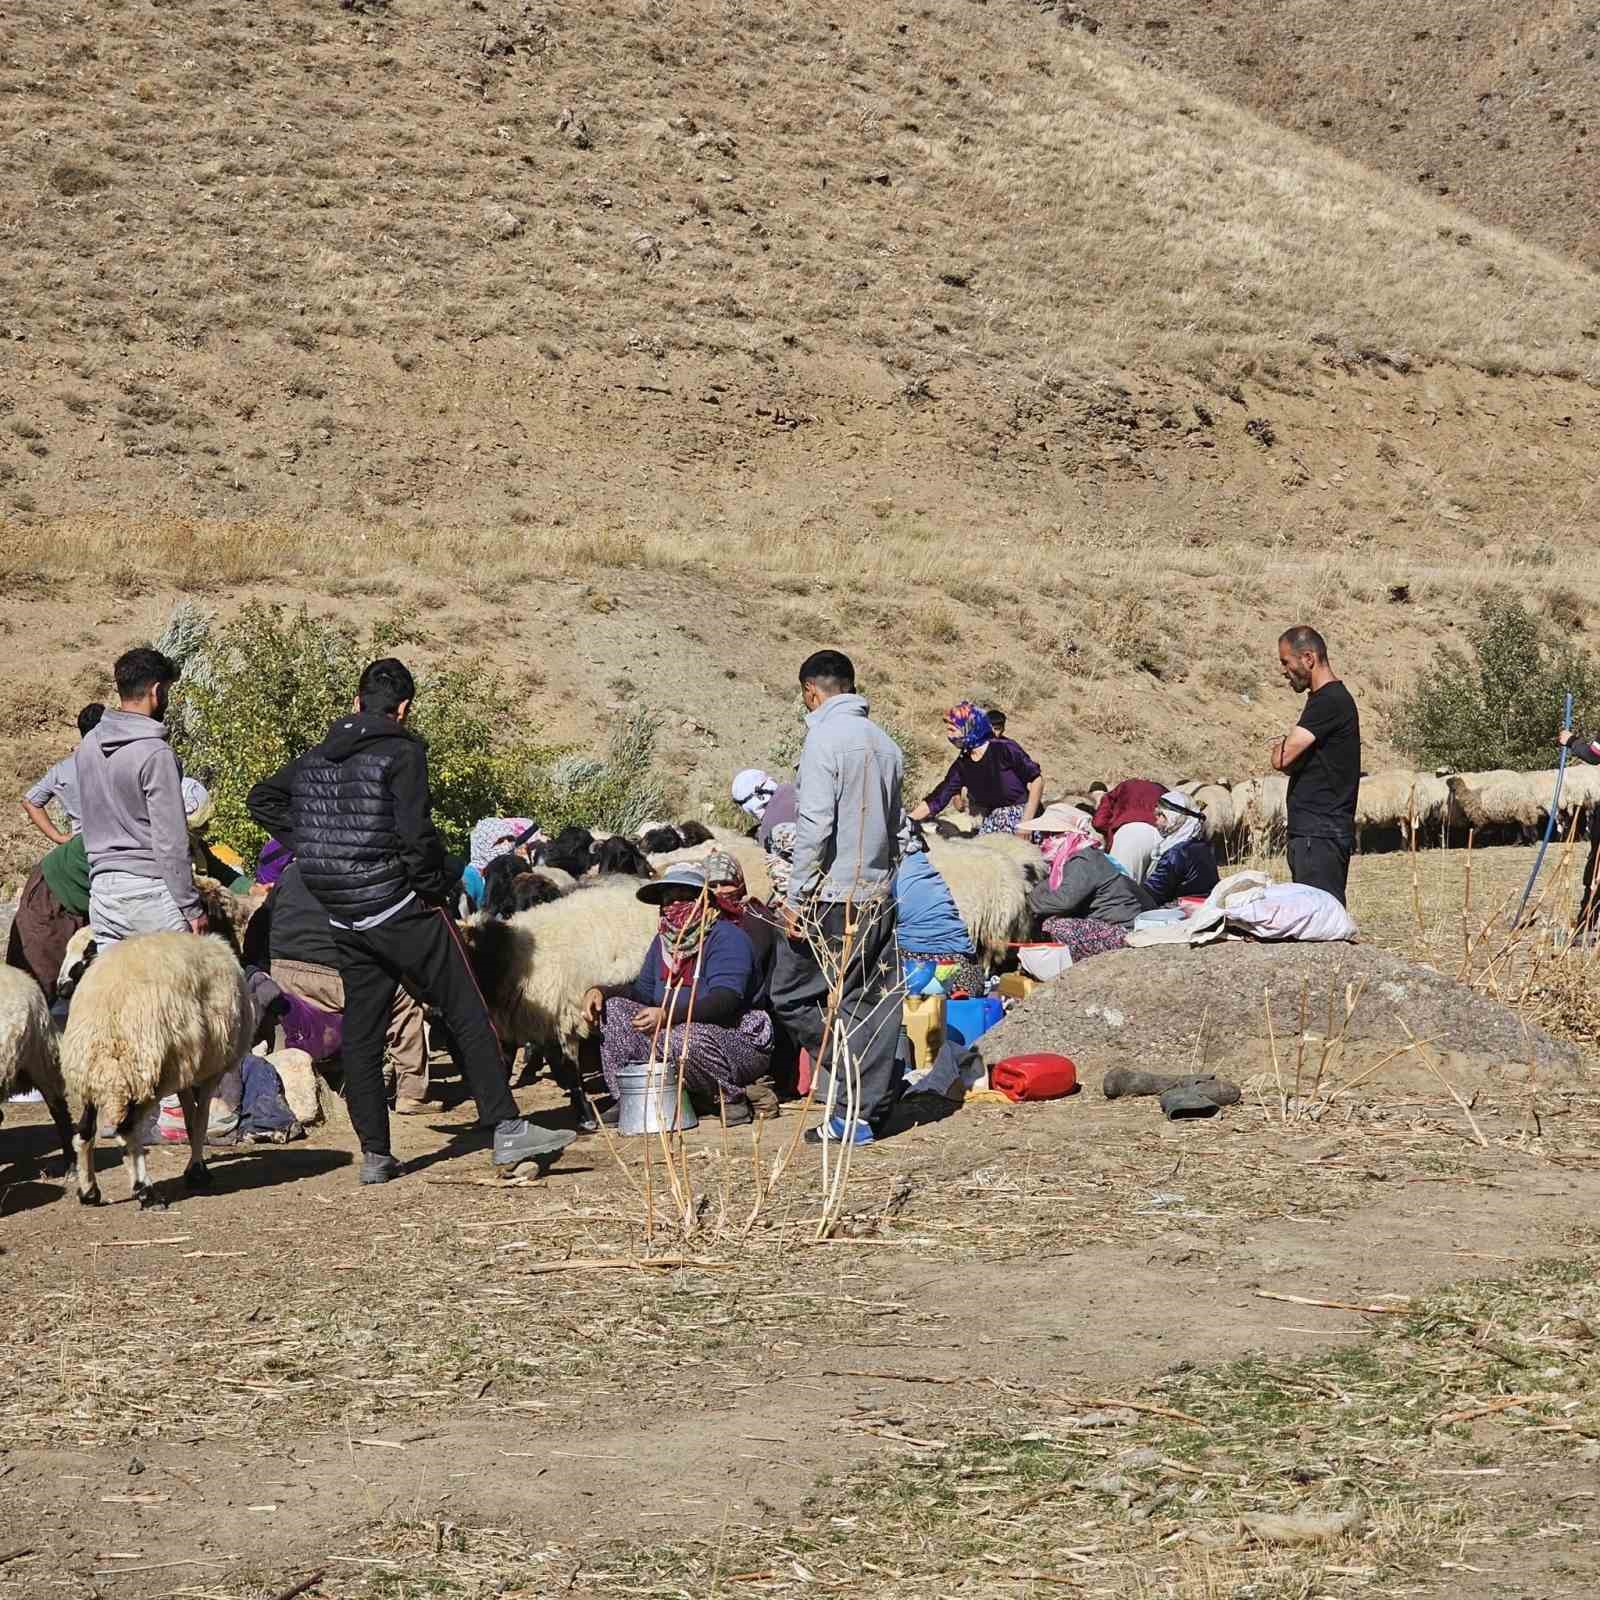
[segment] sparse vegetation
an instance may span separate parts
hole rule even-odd
[[[1556,634],[1515,599],[1493,599],[1487,604],[1472,636],[1472,656],[1452,646],[1442,646],[1410,692],[1401,697],[1394,711],[1395,741],[1421,764],[1446,766],[1453,770],[1504,768],[1535,770],[1552,765],[1565,694],[1573,693],[1576,715],[1591,718],[1600,713],[1600,669],[1585,651]]]

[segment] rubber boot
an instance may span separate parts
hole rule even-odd
[[[1196,1088],[1210,1097],[1218,1107],[1240,1102],[1241,1092],[1236,1084],[1212,1075],[1159,1074],[1130,1068],[1114,1068],[1104,1076],[1102,1088],[1107,1099],[1142,1096],[1159,1096],[1180,1088]]]

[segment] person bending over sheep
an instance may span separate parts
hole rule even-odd
[[[897,935],[902,962],[928,961],[941,968],[954,967],[942,985],[947,994],[983,995],[987,974],[951,892],[920,839],[920,830],[912,829],[917,846],[905,855],[893,879],[898,917]]]
[[[950,709],[946,716],[947,738],[960,752],[940,784],[909,813],[911,821],[918,822],[937,816],[965,789],[972,808],[982,814],[980,832],[1027,832],[1040,807],[1044,782],[1040,767],[1016,742],[996,736],[986,712],[967,700]]]
[[[1136,882],[1143,882],[1160,839],[1156,823],[1156,810],[1166,789],[1154,780],[1124,779],[1108,790],[1102,785],[1091,786],[1090,797],[1098,797],[1092,819],[1094,828],[1104,841],[1107,852]]]
[[[458,1066],[477,1105],[480,1124],[494,1128],[494,1165],[548,1160],[575,1137],[524,1121],[510,1093],[500,1047],[455,924],[443,907],[454,886],[430,812],[426,746],[406,725],[417,688],[411,673],[396,659],[371,662],[361,676],[353,711],[332,724],[324,741],[251,789],[246,805],[257,823],[295,852],[306,887],[331,922],[344,994],[343,1056],[349,1113],[363,1152],[360,1183],[386,1183],[400,1174],[390,1150],[389,1118],[382,1071],[386,1030],[397,989],[403,981],[420,1000],[443,1011]]]
[[[90,888],[89,866],[81,832],[47,854],[29,875],[20,897],[8,936],[6,965],[30,974],[44,993],[46,1004],[54,1004],[61,969],[71,937],[88,924]]]
[[[1206,839],[1204,814],[1180,791],[1165,792],[1157,808],[1155,825],[1160,836],[1143,889],[1156,905],[1170,904],[1182,897],[1207,896],[1218,885],[1219,875],[1213,848]]]
[[[737,774],[732,782],[730,791],[732,799],[755,823],[754,835],[763,848],[769,848],[773,832],[778,827],[794,824],[797,814],[797,789],[793,783],[780,783],[773,775],[759,769],[745,769]]]
[[[1049,866],[1048,876],[1031,891],[1028,903],[1048,940],[1067,946],[1075,963],[1122,946],[1138,914],[1154,907],[1149,895],[1098,846],[1092,822],[1075,807],[1059,803],[1048,808],[1035,822],[1035,829],[1047,836],[1040,848]]]
[[[773,1041],[773,1019],[759,1006],[761,979],[750,937],[724,913],[722,898],[710,895],[703,869],[683,862],[638,888],[637,899],[659,907],[658,931],[647,948],[640,971],[631,984],[612,989],[591,988],[585,998],[585,1021],[601,1028],[601,1064],[607,1087],[617,1095],[621,1070],[657,1061],[675,1078],[682,1064],[683,1081],[698,1111],[713,1114],[720,1108],[727,1124],[749,1123],[756,1113],[748,1094],[749,1087],[770,1075]],[[762,1095],[762,1115],[776,1109],[775,1097]],[[603,1114],[608,1124],[618,1121],[618,1106]]]

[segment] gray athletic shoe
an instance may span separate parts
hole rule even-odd
[[[550,1129],[531,1123],[525,1119],[501,1121],[495,1128],[493,1147],[493,1161],[496,1166],[512,1166],[525,1161],[537,1161],[545,1165],[575,1140],[576,1134],[570,1129]]]
[[[360,1185],[382,1184],[391,1181],[400,1175],[400,1164],[391,1154],[363,1153],[359,1177]]]

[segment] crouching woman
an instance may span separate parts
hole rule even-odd
[[[746,1089],[770,1073],[774,1030],[770,1015],[759,1008],[760,977],[752,941],[741,928],[723,916],[717,900],[709,895],[702,867],[685,862],[639,887],[638,899],[659,906],[660,922],[634,983],[611,989],[591,988],[585,998],[585,1020],[600,1027],[602,1071],[611,1094],[618,1095],[620,1070],[661,1061],[674,1076],[682,1063],[683,1081],[697,1110],[716,1115],[721,1101],[728,1124],[749,1123],[753,1115]],[[615,1124],[618,1110],[614,1106],[602,1119]]]
[[[1029,905],[1045,937],[1068,948],[1075,963],[1125,945],[1127,932],[1141,912],[1152,909],[1154,902],[1098,844],[1092,821],[1074,806],[1052,805],[1033,822],[1033,828],[1044,837],[1040,847],[1050,870],[1029,894]]]

